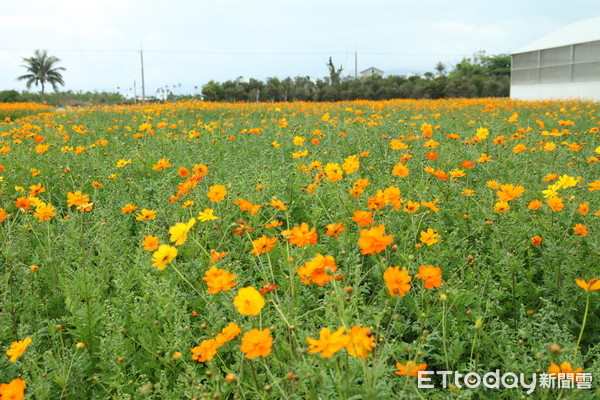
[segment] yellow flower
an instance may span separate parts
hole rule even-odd
[[[237,295],[234,299],[234,304],[239,312],[244,315],[250,316],[251,315],[258,315],[261,311],[265,304],[265,301],[261,294],[254,287],[250,286],[239,290]]]
[[[321,353],[321,358],[328,358],[334,355],[338,351],[348,345],[349,341],[349,336],[344,334],[345,330],[344,326],[332,333],[329,328],[323,328],[320,332],[320,339],[306,338],[310,345],[309,348],[309,353],[313,354],[316,353]]]
[[[74,193],[71,192],[67,193],[67,205],[68,207],[75,206],[79,206],[90,201],[89,195],[85,194],[84,194],[79,191],[78,191]]]
[[[24,352],[32,340],[29,336],[22,341],[13,342],[10,349],[6,351],[6,355],[10,356],[9,362],[15,362]]]
[[[214,210],[209,208],[208,208],[203,211],[199,212],[198,220],[201,222],[205,222],[218,219],[218,217],[214,214]]]
[[[179,223],[169,228],[170,240],[171,242],[175,242],[174,245],[177,246],[182,245],[187,239],[187,235],[196,222],[196,218],[191,218],[187,224],[183,223]]]
[[[161,245],[156,252],[153,253],[153,262],[152,266],[157,268],[159,270],[163,270],[168,263],[172,262],[177,255],[177,250],[175,247],[168,245]]]
[[[353,326],[350,330],[348,335],[349,339],[346,348],[350,356],[365,359],[367,358],[369,353],[376,347],[375,336],[369,328],[358,326]]]
[[[562,175],[558,180],[557,184],[560,188],[567,189],[567,188],[575,186],[580,182],[581,178],[579,178],[571,177],[567,175]]]
[[[120,159],[117,163],[116,167],[119,168],[121,168],[131,163],[133,161],[130,159]]]
[[[156,211],[143,208],[140,213],[136,214],[136,220],[140,221],[144,220],[148,220],[156,218]]]
[[[428,228],[427,231],[422,231],[420,234],[420,241],[423,243],[427,244],[427,246],[430,246],[438,242],[439,240],[440,235],[434,230],[432,228]]]

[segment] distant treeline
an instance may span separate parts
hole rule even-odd
[[[275,78],[267,78],[266,83],[256,79],[242,80],[229,80],[222,83],[211,81],[202,87],[202,99],[206,101],[235,102],[308,101],[334,101],[364,99],[369,100],[379,100],[397,98],[428,98],[433,99],[451,97],[509,97],[511,60],[509,55],[505,54],[490,56],[481,53],[471,58],[465,58],[448,71],[445,65],[439,61],[435,67],[435,72],[427,72],[421,75],[405,76],[391,75],[384,77],[376,75],[365,78],[342,77],[342,68],[335,68],[330,58],[328,64],[329,76],[322,79],[313,79],[306,77],[286,78],[282,80]],[[134,101],[116,92],[85,92],[62,91],[46,93],[46,104],[56,107],[130,103]],[[0,92],[0,103],[15,102],[31,102],[44,103],[41,94],[25,91],[5,90]],[[170,94],[168,100],[172,101],[201,97],[192,95],[176,96]],[[155,99],[148,97],[151,102]]]
[[[237,101],[264,101],[333,101],[363,99],[372,100],[379,100],[397,98],[429,98],[462,97],[466,98],[481,97],[504,97],[509,96],[511,56],[504,54],[489,57],[482,53],[471,58],[465,58],[449,72],[441,61],[435,66],[436,73],[428,72],[422,75],[406,76],[391,75],[384,77],[376,75],[365,78],[341,78],[341,68],[336,69],[330,59],[328,65],[330,77],[314,80],[307,77],[286,78],[282,80],[275,78],[267,78],[266,82],[254,79],[219,82],[211,81],[202,87],[203,100],[232,102]]]
[[[73,106],[113,104],[119,104],[127,102],[121,94],[113,92],[86,92],[60,91],[58,92],[50,92],[45,94],[45,103],[56,107]],[[40,93],[34,93],[25,91],[21,92],[14,90],[5,90],[0,92],[0,103],[29,102],[44,103]]]

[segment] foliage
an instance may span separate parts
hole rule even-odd
[[[36,85],[41,84],[41,92],[42,100],[45,100],[45,84],[47,83],[51,84],[54,90],[57,91],[58,85],[64,85],[64,83],[61,72],[66,68],[54,66],[60,61],[57,57],[48,55],[46,50],[36,50],[33,57],[23,58],[24,63],[23,67],[27,69],[27,74],[18,77],[17,80],[25,80],[28,89],[34,84]]]
[[[380,100],[400,98],[424,99],[435,99],[453,97],[505,97],[509,95],[510,79],[510,56],[505,54],[490,56],[481,53],[471,58],[462,59],[446,76],[446,66],[440,62],[435,65],[436,74],[430,72],[409,77],[390,75],[383,78],[378,76],[356,79],[341,76],[342,68],[336,69],[331,58],[327,64],[329,75],[326,79],[311,79],[307,77],[286,78],[283,82],[276,78],[268,78],[265,83],[253,79],[254,84],[235,81],[226,81],[222,83],[211,81],[201,89],[205,101],[267,101],[275,102],[282,101],[339,101],[363,99],[372,100]]]

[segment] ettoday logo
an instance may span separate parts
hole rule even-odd
[[[422,389],[432,389],[436,387],[433,381],[432,375],[437,375],[441,376],[441,388],[447,388],[451,383],[460,390],[464,387],[472,389],[477,388],[482,386],[488,389],[506,389],[521,388],[525,389],[527,394],[531,394],[537,387],[544,388],[579,389],[591,389],[592,375],[588,373],[566,374],[549,374],[545,373],[541,374],[534,373],[530,374],[509,372],[502,374],[498,368],[494,371],[488,372],[482,375],[476,372],[463,373],[456,371],[419,371],[417,386]]]

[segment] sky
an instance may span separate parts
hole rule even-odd
[[[22,58],[32,56],[36,49],[46,49],[49,54],[59,58],[65,85],[61,90],[84,91],[118,91],[124,94],[133,93],[134,83],[141,94],[141,50],[143,48],[145,95],[154,95],[157,89],[167,87],[176,94],[197,94],[210,79],[220,82],[240,77],[260,79],[305,76],[320,78],[328,76],[327,62],[331,56],[335,67],[343,67],[342,76],[355,74],[355,54],[359,71],[375,66],[388,74],[400,75],[433,71],[437,62],[442,61],[449,70],[464,58],[481,51],[489,55],[509,53],[570,23],[600,15],[600,2],[592,0],[508,0],[498,1],[476,0],[433,1],[377,0],[169,0],[26,0],[10,1],[4,0],[0,17],[0,90],[26,90],[25,82],[15,78],[26,73]]]

